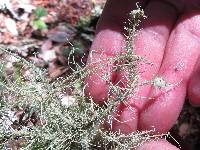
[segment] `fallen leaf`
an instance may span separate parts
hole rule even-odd
[[[59,26],[51,30],[47,33],[47,37],[51,40],[55,42],[62,43],[67,42],[72,40],[76,34],[76,29],[73,27],[69,25],[65,25],[61,24]]]

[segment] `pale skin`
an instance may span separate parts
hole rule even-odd
[[[121,121],[112,120],[112,130],[116,131],[120,130],[125,133],[129,133],[138,130],[148,130],[155,129],[156,132],[163,133],[167,131],[173,126],[179,115],[186,97],[187,95],[191,103],[197,106],[200,106],[200,63],[199,59],[200,47],[200,0],[137,0],[108,0],[103,12],[102,16],[98,24],[96,32],[96,35],[90,51],[94,50],[93,56],[94,60],[100,58],[115,57],[116,53],[120,53],[124,44],[124,23],[127,19],[127,14],[132,10],[136,8],[135,3],[139,1],[140,6],[144,9],[145,13],[148,17],[141,25],[141,29],[134,42],[136,54],[142,56],[154,65],[150,65],[141,62],[139,69],[141,73],[139,79],[139,83],[151,80],[156,76],[162,77],[167,82],[175,86],[166,92],[159,90],[154,86],[149,84],[139,87],[134,96],[128,100],[129,107],[122,105],[118,107],[121,112],[117,119]],[[94,98],[95,102],[101,104],[107,99],[108,91],[108,85],[105,81],[101,79],[99,75],[109,72],[111,66],[106,66],[103,71],[99,69],[91,77],[86,79],[86,93]],[[166,149],[173,150],[177,149],[177,148],[162,140],[161,141],[153,142],[151,144],[153,148],[149,147],[148,143],[139,149],[144,150],[149,149],[159,149],[164,146]],[[125,72],[119,72],[114,78],[115,81],[124,81],[121,83],[126,83],[123,78],[127,73]],[[92,63],[93,59],[88,59],[88,65]]]

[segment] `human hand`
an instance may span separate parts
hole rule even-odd
[[[112,120],[112,131],[120,131],[125,133],[129,133],[136,130],[154,130],[160,133],[164,133],[170,129],[178,118],[184,102],[187,93],[192,104],[199,105],[200,103],[200,78],[197,76],[200,71],[200,64],[198,60],[200,45],[199,41],[200,37],[200,11],[196,9],[200,6],[200,1],[198,0],[185,1],[181,0],[140,0],[139,4],[143,7],[148,18],[141,25],[142,30],[138,34],[134,42],[136,54],[144,57],[144,58],[155,65],[152,66],[140,63],[139,73],[140,71],[139,81],[141,84],[145,81],[150,81],[156,76],[160,77],[172,86],[171,90],[166,91],[160,90],[150,84],[139,87],[136,93],[128,102],[132,108],[122,105],[118,107],[121,113],[117,118],[120,121]],[[123,34],[124,23],[127,19],[127,14],[134,9],[136,1],[130,0],[122,1],[108,0],[98,25],[95,38],[91,48],[94,51],[92,60],[89,57],[88,64],[91,64],[93,60],[102,57],[104,58],[113,57],[122,50],[125,38]],[[109,65],[102,71],[101,69],[97,70],[95,74],[90,75],[86,80],[87,85],[85,90],[87,95],[90,95],[94,98],[95,102],[102,104],[107,99],[109,88],[105,80],[101,79],[100,76],[111,70]],[[127,72],[121,72],[113,79],[116,81],[121,81],[125,83],[123,76],[125,76]]]

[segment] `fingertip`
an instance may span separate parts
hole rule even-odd
[[[118,105],[118,106],[114,111],[111,118],[106,122],[107,129],[109,129],[115,132],[119,132],[124,134],[128,134],[137,130],[138,120],[138,110],[136,108],[129,106],[126,105],[122,103]]]
[[[89,57],[88,56],[87,66],[88,66],[93,69],[94,69],[95,66],[95,70],[86,77],[85,81],[86,89],[85,87],[85,92],[86,96],[93,98],[94,102],[98,103],[99,104],[104,104],[104,103],[109,95],[109,86],[108,82],[114,78],[116,78],[112,71],[113,64],[110,60],[118,54],[121,50],[124,43],[124,38],[121,32],[121,27],[117,25],[113,25],[113,23],[112,23],[104,21],[102,22],[104,23],[99,25],[98,31],[92,44]]]
[[[113,56],[109,56],[106,52],[96,51],[98,50],[92,50],[94,51],[90,51],[90,53],[88,57],[87,64],[85,72],[87,76],[86,77],[84,81],[85,89],[84,87],[84,92],[86,96],[93,99],[95,103],[100,104],[104,104],[104,103],[107,99],[109,92],[109,86],[108,81],[110,81],[112,77],[112,71],[113,64],[108,62],[108,60]]]
[[[97,84],[90,80],[88,82],[86,78],[85,83],[86,86],[84,92],[87,97],[96,103],[102,105],[106,102],[108,96],[108,92],[109,90],[107,86],[102,83],[102,84],[100,83],[101,86],[100,86]],[[102,88],[100,90],[99,86],[100,87]]]
[[[87,97],[92,99],[95,103],[100,104],[102,105],[107,99],[109,92],[109,86],[106,81],[107,80],[102,77],[105,76],[107,72],[108,74],[110,71],[110,67],[112,66],[105,66],[102,68],[99,67],[100,64],[98,63],[99,64],[94,64],[96,65],[91,67],[94,68],[96,67],[96,70],[88,75],[87,76],[84,81],[85,89],[84,87],[84,92]],[[109,78],[110,78],[109,74],[108,77]]]
[[[180,149],[176,147],[165,140],[163,139],[160,139],[156,140],[152,140],[145,143],[136,149],[137,150],[178,150]]]

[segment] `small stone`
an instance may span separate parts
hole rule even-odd
[[[13,36],[17,36],[18,34],[16,23],[13,19],[9,18],[6,18],[5,23],[6,26],[8,30]]]
[[[184,123],[180,125],[179,130],[179,135],[182,137],[186,136],[189,130],[189,124],[185,123]]]
[[[56,54],[54,50],[51,50],[43,52],[42,56],[41,56],[43,60],[47,62],[52,61],[55,59],[56,59]]]

